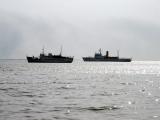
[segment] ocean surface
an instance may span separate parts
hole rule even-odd
[[[32,63],[28,63],[24,60],[0,60],[0,120],[160,120],[160,62],[156,61],[134,61],[130,63],[94,62],[85,62],[76,60],[72,63],[63,64],[49,63],[44,64]]]

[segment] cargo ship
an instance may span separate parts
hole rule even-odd
[[[119,57],[119,52],[117,52],[118,55],[116,56],[111,56],[109,55],[109,51],[106,51],[106,55],[102,55],[101,50],[100,48],[98,53],[95,53],[94,57],[82,57],[85,62],[130,62],[133,60],[130,58],[121,58]]]
[[[28,56],[26,57],[29,64],[30,63],[72,63],[73,59],[73,57],[70,57],[62,56],[62,48],[60,54],[56,55],[52,55],[52,53],[48,53],[48,55],[44,53],[44,47],[42,50],[42,53],[40,53],[39,57],[33,57],[35,56],[30,57]]]

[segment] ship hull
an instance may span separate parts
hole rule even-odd
[[[115,58],[117,59],[108,58],[98,59],[90,57],[83,57],[83,60],[86,62],[131,62],[131,59],[129,58]]]
[[[72,63],[73,62],[73,58],[66,57],[58,58],[42,59],[41,59],[34,57],[27,57],[28,64],[29,63]]]

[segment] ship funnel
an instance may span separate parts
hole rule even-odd
[[[108,59],[109,55],[109,51],[106,51],[106,56]]]

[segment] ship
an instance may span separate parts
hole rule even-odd
[[[117,52],[117,56],[111,56],[109,55],[109,51],[106,51],[106,55],[102,55],[101,49],[100,48],[98,53],[97,51],[94,56],[95,57],[82,57],[85,62],[130,62],[133,60],[130,58],[120,58],[119,55],[119,51]]]
[[[27,58],[28,63],[72,63],[73,61],[73,57],[62,56],[62,48],[60,54],[56,55],[51,54],[53,53],[48,53],[48,55],[44,53],[44,47],[42,50],[42,53],[40,53],[39,57],[32,56],[32,57],[27,56],[26,58]]]

